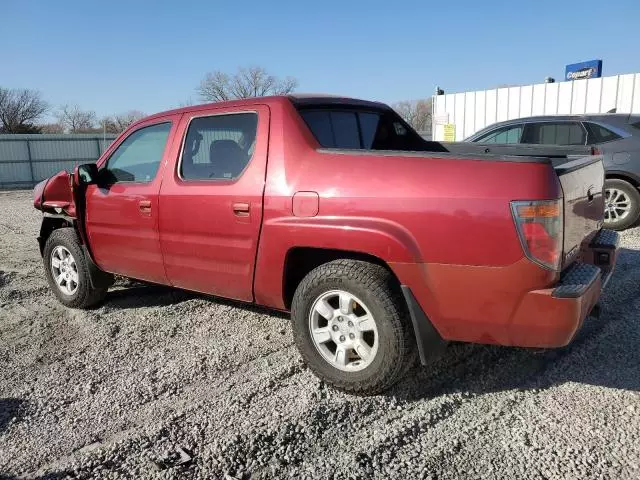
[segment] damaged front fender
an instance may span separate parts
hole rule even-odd
[[[76,219],[76,203],[74,197],[74,186],[73,175],[65,171],[61,171],[48,179],[41,182],[34,187],[34,207],[42,212],[54,214],[63,214],[68,217]]]

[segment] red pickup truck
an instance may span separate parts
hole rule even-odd
[[[450,340],[527,347],[559,347],[567,344],[596,305],[616,261],[618,234],[602,229],[604,168],[600,156],[586,156],[559,164],[529,148],[518,156],[486,154],[470,146],[449,154],[441,144],[425,141],[389,107],[380,103],[337,97],[300,95],[259,98],[188,107],[150,116],[127,128],[95,164],[80,165],[72,174],[62,172],[35,186],[35,207],[44,213],[39,242],[48,281],[59,300],[68,307],[85,308],[103,300],[115,274],[291,312],[295,341],[305,361],[316,374],[331,385],[353,393],[376,393],[392,385],[419,358],[426,366]]]

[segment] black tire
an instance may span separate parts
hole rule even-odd
[[[605,191],[613,189],[620,191],[627,197],[630,203],[630,211],[626,217],[616,220],[610,220],[605,217],[605,228],[619,231],[624,230],[636,224],[640,216],[640,193],[637,188],[625,180],[617,179],[607,179],[605,182]],[[606,210],[607,205],[605,205]]]
[[[73,228],[62,228],[53,231],[47,240],[43,253],[43,259],[47,280],[51,289],[61,303],[66,306],[72,308],[87,308],[95,305],[104,299],[108,288],[94,288],[91,284],[87,262],[76,233]],[[77,276],[78,278],[77,287],[71,295],[65,294],[58,286],[55,280],[51,260],[53,250],[60,246],[65,248],[72,254],[77,270]]]
[[[417,358],[417,350],[412,326],[407,306],[396,279],[386,267],[366,262],[345,259],[333,261],[322,265],[311,271],[302,281],[296,289],[291,308],[294,340],[303,358],[312,371],[323,381],[340,390],[350,393],[369,395],[381,392],[397,382],[415,362]],[[358,371],[344,371],[337,368],[324,358],[317,349],[311,337],[309,318],[314,302],[323,294],[335,290],[345,291],[361,300],[368,308],[375,320],[378,333],[378,341],[377,352],[369,365]]]

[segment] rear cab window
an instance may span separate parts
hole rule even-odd
[[[315,105],[308,107],[297,107],[303,120],[322,148],[339,149],[422,151],[428,150],[427,142],[410,127],[392,110],[343,105]]]

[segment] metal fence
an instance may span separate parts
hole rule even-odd
[[[588,79],[499,88],[495,89],[438,95],[433,97],[433,138],[438,141],[445,140],[445,125],[449,125],[449,131],[453,131],[456,141],[461,141],[481,129],[496,122],[538,115],[606,113],[614,111],[618,113],[640,113],[640,73],[636,73]]]
[[[0,188],[28,188],[62,170],[70,171],[79,164],[95,162],[116,137],[116,135],[86,134],[0,134]]]

